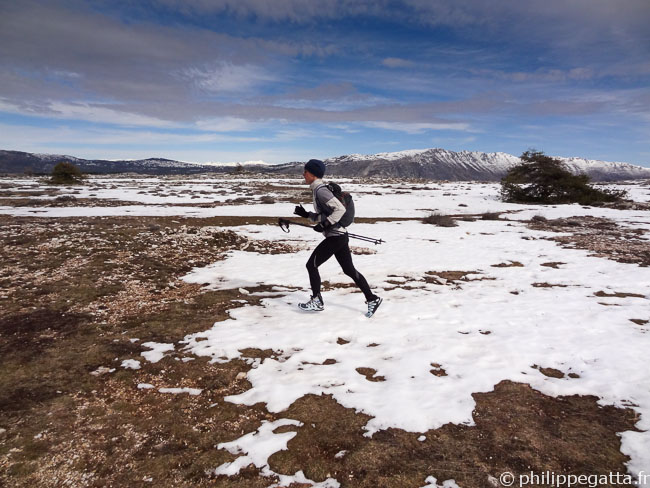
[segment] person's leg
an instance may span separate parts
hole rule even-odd
[[[335,256],[345,274],[351,277],[364,294],[367,302],[378,298],[371,290],[364,276],[356,270],[353,264],[351,252],[348,243],[348,238],[346,235],[345,240],[345,245],[341,246],[339,250],[335,254]]]
[[[314,250],[306,264],[306,267],[308,271],[312,292],[312,296],[320,296],[321,280],[318,267],[329,259],[340,247],[340,242],[336,242],[338,238],[327,237]]]

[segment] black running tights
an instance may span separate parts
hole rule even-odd
[[[339,236],[327,237],[318,245],[311,255],[306,265],[309,275],[312,292],[312,296],[316,296],[320,293],[321,285],[321,280],[318,267],[329,259],[333,255],[335,256],[345,274],[353,279],[355,283],[363,292],[367,301],[375,300],[376,296],[371,291],[367,282],[363,275],[356,270],[353,264],[351,252],[348,243],[349,239],[347,235]]]

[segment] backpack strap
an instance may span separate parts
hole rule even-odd
[[[331,210],[328,209],[325,205],[321,205],[321,202],[319,201],[318,194],[318,190],[319,190],[324,187],[327,188],[327,185],[323,183],[323,184],[319,185],[314,191],[315,200],[320,211],[320,213],[324,213],[328,217],[330,213],[331,215]]]

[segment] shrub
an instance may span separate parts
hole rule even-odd
[[[423,219],[423,223],[430,224],[442,227],[454,227],[458,225],[456,221],[449,216],[437,213],[433,213]]]
[[[501,196],[504,201],[514,203],[560,204],[573,203],[588,205],[600,202],[615,202],[620,200],[627,194],[623,191],[617,191],[599,190],[588,185],[589,177],[584,174],[575,175],[566,169],[560,160],[547,156],[542,152],[530,150],[523,153],[521,157],[522,163],[513,167],[501,181]]]
[[[54,166],[51,174],[50,183],[57,184],[77,184],[81,182],[83,176],[78,167],[67,161],[63,161]]]
[[[500,218],[500,213],[498,212],[486,212],[482,214],[481,215],[481,220],[499,220]]]
[[[275,203],[275,199],[272,197],[268,195],[265,195],[261,197],[261,203],[266,204],[271,204]]]

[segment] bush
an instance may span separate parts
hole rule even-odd
[[[54,166],[51,175],[50,183],[57,184],[76,184],[81,183],[83,176],[78,167],[67,161],[63,161]]]
[[[482,214],[481,215],[481,220],[500,220],[500,213],[498,212],[486,212]]]
[[[542,151],[529,150],[523,153],[521,157],[522,163],[513,167],[501,181],[501,196],[504,202],[518,203],[558,204],[575,203],[586,205],[602,202],[614,202],[619,201],[627,194],[623,191],[617,191],[599,190],[588,185],[589,177],[584,174],[575,175],[566,169],[561,161],[545,155]]]
[[[430,224],[442,227],[454,227],[458,225],[456,221],[449,216],[437,213],[433,213],[423,219],[423,223]]]

